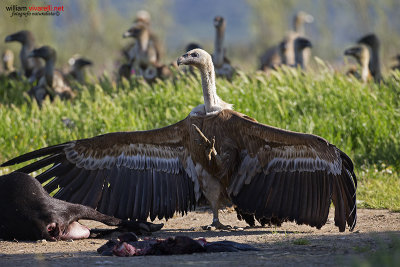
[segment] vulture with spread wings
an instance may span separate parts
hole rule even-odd
[[[103,213],[117,217],[141,220],[160,218],[170,219],[175,212],[185,213],[195,207],[197,201],[203,193],[213,209],[213,225],[220,229],[226,227],[218,221],[218,209],[229,203],[234,204],[239,217],[253,226],[256,219],[262,224],[270,223],[279,224],[285,220],[321,228],[326,222],[332,200],[335,207],[335,224],[342,232],[348,224],[351,231],[356,223],[356,192],[357,182],[351,159],[347,155],[324,139],[314,135],[292,132],[262,124],[247,116],[232,110],[232,106],[221,100],[216,93],[214,66],[211,57],[205,50],[193,49],[178,59],[178,64],[192,65],[200,69],[204,99],[204,104],[198,106],[181,122],[159,129],[144,131],[111,133],[87,139],[73,141],[37,150],[10,160],[1,166],[7,166],[35,159],[40,159],[19,169],[20,172],[30,173],[46,167],[49,168],[36,177],[42,183],[47,182],[44,187],[49,193],[59,188],[54,197],[71,202],[90,206]]]

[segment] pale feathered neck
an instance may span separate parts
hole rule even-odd
[[[211,58],[207,62],[207,63],[199,68],[201,73],[202,85],[205,109],[206,114],[211,114],[219,111],[225,109],[232,109],[232,105],[225,102],[218,96],[216,91],[215,74],[214,67]]]
[[[146,51],[148,50],[148,46],[150,38],[150,34],[148,30],[149,29],[145,29],[140,35],[138,39],[139,39],[139,43],[140,45],[141,51]]]

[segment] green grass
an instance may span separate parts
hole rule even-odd
[[[400,129],[400,76],[387,78],[384,84],[364,84],[340,74],[334,74],[326,67],[321,64],[319,74],[303,74],[293,70],[285,69],[269,77],[259,73],[239,73],[232,83],[221,79],[217,80],[218,93],[226,102],[233,103],[236,110],[255,118],[260,122],[285,129],[316,134],[328,140],[346,153],[353,159],[359,182],[358,199],[362,201],[360,205],[366,207],[400,210]],[[115,131],[129,131],[150,129],[168,125],[186,117],[190,110],[202,102],[201,84],[197,77],[179,77],[173,81],[161,82],[150,86],[140,80],[124,81],[118,85],[105,75],[98,82],[77,88],[79,92],[78,97],[72,101],[45,102],[41,110],[25,93],[29,88],[27,82],[0,80],[0,162],[32,150],[74,139],[84,138]],[[66,127],[61,120],[66,118],[73,120],[74,126]]]

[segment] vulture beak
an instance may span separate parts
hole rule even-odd
[[[13,39],[11,35],[10,35],[5,38],[5,42],[9,42],[13,41]]]
[[[307,14],[304,18],[304,21],[307,23],[312,23],[314,21],[314,17],[311,15]]]
[[[125,38],[131,37],[132,35],[130,31],[126,31],[123,35],[122,37]]]
[[[35,50],[31,51],[28,55],[28,57],[36,57],[37,56],[35,52]]]
[[[351,56],[355,54],[355,49],[353,48],[348,48],[350,49],[346,49],[344,52],[344,55],[349,56]]]
[[[180,65],[187,65],[185,61],[185,60],[188,56],[188,54],[186,54],[182,55],[182,56],[178,58],[177,63],[178,67]]]
[[[179,66],[183,64],[183,61],[182,63],[183,59],[182,57],[179,57],[177,61],[177,65]]]
[[[92,61],[84,59],[83,58],[81,62],[82,64],[83,65],[93,65]]]

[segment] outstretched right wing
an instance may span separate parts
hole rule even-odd
[[[52,166],[36,177],[42,183],[49,181],[44,187],[49,193],[59,188],[54,197],[71,202],[86,205],[94,208],[103,213],[123,219],[134,219],[145,220],[149,215],[151,220],[157,218],[171,218],[175,212],[185,213],[194,207],[196,200],[200,195],[200,191],[194,166],[187,148],[187,132],[185,120],[164,128],[149,131],[135,132],[123,132],[111,133],[87,139],[73,141],[41,149],[20,156],[0,165],[8,166],[34,159],[43,158],[19,169],[20,172],[29,173]]]

